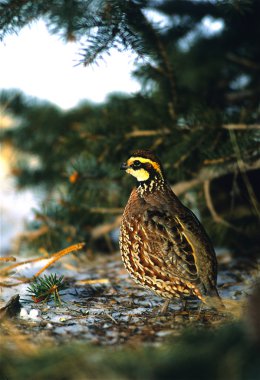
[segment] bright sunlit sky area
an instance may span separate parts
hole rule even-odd
[[[12,88],[21,89],[25,94],[48,100],[58,105],[64,109],[73,108],[81,99],[88,99],[95,102],[102,102],[108,93],[113,92],[137,92],[140,88],[139,83],[132,78],[130,74],[134,66],[134,56],[127,52],[120,53],[116,51],[112,51],[110,56],[106,55],[103,61],[99,61],[98,65],[94,64],[88,67],[82,65],[78,65],[79,59],[80,45],[72,42],[68,43],[63,42],[57,35],[50,35],[43,21],[39,21],[31,26],[23,28],[19,35],[11,35],[6,37],[4,41],[0,46],[0,89],[8,89]]]
[[[79,54],[81,46],[76,43],[67,43],[63,41],[56,35],[50,35],[44,22],[42,20],[22,29],[18,35],[8,35],[0,45],[0,89],[19,89],[28,95],[53,102],[65,110],[75,106],[82,100],[86,99],[95,102],[101,102],[105,100],[107,94],[113,92],[121,92],[134,93],[140,89],[140,84],[130,76],[134,66],[135,55],[128,52],[120,52],[113,50],[110,55],[106,55],[103,61],[99,60],[99,64],[94,64],[85,68],[82,64],[78,65],[80,58]],[[223,26],[221,21],[205,17],[202,22],[203,29],[209,34],[218,32]],[[157,13],[149,11],[149,16],[153,21],[159,22],[162,27],[167,23],[167,18]],[[184,49],[192,38],[191,34],[182,44]]]

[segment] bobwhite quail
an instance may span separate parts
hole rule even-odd
[[[172,190],[166,179],[162,166],[158,158],[150,151],[139,150],[134,152],[120,168],[135,177],[139,185],[133,189],[123,214],[120,231],[120,248],[124,264],[127,270],[136,282],[149,289],[166,299],[160,312],[165,312],[171,299],[195,296],[210,306],[215,307],[216,303],[211,302],[213,299],[220,301],[216,286],[217,270],[217,264],[215,252],[209,238],[200,222],[192,212],[182,204]]]

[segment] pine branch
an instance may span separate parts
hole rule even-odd
[[[167,128],[161,128],[157,130],[142,130],[138,129],[128,133],[124,136],[127,138],[152,137],[153,136],[163,135],[167,135],[172,133],[172,130],[171,130]],[[260,130],[260,124],[224,124],[220,126],[220,127],[224,129],[231,130],[239,130],[243,131],[254,130]],[[193,126],[193,129],[202,128],[202,126]],[[182,126],[183,130],[185,128],[190,129],[190,126],[186,125],[188,126]]]
[[[260,124],[224,124],[222,127],[225,129],[230,130],[260,130]]]
[[[216,222],[220,222],[220,218],[226,226],[228,222],[224,221],[216,212],[212,203],[211,198],[209,195],[209,183],[214,179],[220,178],[226,175],[234,172],[236,164],[232,164],[222,169],[217,172],[206,169],[202,169],[198,174],[197,178],[187,181],[183,181],[176,184],[172,186],[172,189],[177,196],[179,196],[203,184],[204,186],[204,192],[206,185],[207,202],[210,212]],[[120,226],[122,217],[118,216],[112,223],[107,223],[94,227],[91,232],[92,239],[97,239],[104,235],[114,230]],[[260,160],[259,160],[252,164],[248,164],[244,163],[244,167],[246,171],[260,169]],[[232,226],[233,229],[237,227]],[[120,210],[118,208],[118,213]],[[123,209],[120,211],[123,212]],[[106,211],[109,213],[109,210]]]
[[[229,228],[231,228],[238,231],[238,232],[242,232],[241,231],[231,224],[222,218],[217,212],[214,206],[210,192],[210,185],[211,181],[209,180],[205,180],[203,185],[206,203],[208,209],[215,223],[218,223],[223,225]]]
[[[251,203],[256,214],[260,221],[260,206],[253,188],[249,180],[248,179],[246,172],[247,172],[247,168],[242,156],[240,148],[238,144],[236,136],[233,130],[230,130],[230,136],[234,149],[237,159],[237,165],[240,171],[250,197]]]
[[[255,70],[260,70],[260,64],[254,62],[247,58],[238,56],[232,53],[230,53],[227,55],[227,59],[240,65],[246,68],[252,69]]]

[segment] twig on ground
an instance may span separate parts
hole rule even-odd
[[[11,284],[0,282],[0,286],[6,287],[10,287],[19,285],[23,283],[28,283],[32,281],[42,273],[48,268],[62,257],[72,252],[78,251],[84,247],[85,243],[79,243],[74,245],[73,245],[66,248],[51,255],[48,259],[48,263],[42,268],[31,278],[26,278],[20,279],[20,282],[16,283],[9,283]],[[28,263],[31,263],[43,260],[46,260],[46,258],[40,257],[41,258],[37,258],[31,259],[17,263],[7,267],[0,270],[0,274],[4,275],[4,277],[7,277],[9,272],[13,269]]]

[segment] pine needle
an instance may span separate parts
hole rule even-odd
[[[70,246],[60,251],[56,252],[48,259],[50,261],[42,268],[31,278],[27,278],[23,279],[18,283],[6,284],[1,282],[0,285],[1,286],[5,287],[9,287],[16,286],[22,283],[30,282],[40,275],[41,274],[48,268],[62,257],[72,252],[78,251],[78,250],[82,249],[85,245],[85,243],[81,242],[83,243],[78,243]],[[22,265],[39,261],[44,260],[46,260],[46,258],[40,257],[41,258],[36,258],[27,260],[17,263],[14,264],[0,270],[0,276],[1,274],[7,277],[9,272],[13,269]]]
[[[85,244],[86,243],[79,243],[74,245],[73,245],[61,251],[59,251],[53,254],[51,258],[49,263],[45,265],[42,269],[37,272],[34,277],[37,277],[49,267],[54,263],[60,259],[62,257],[72,252],[77,251],[83,248]]]

